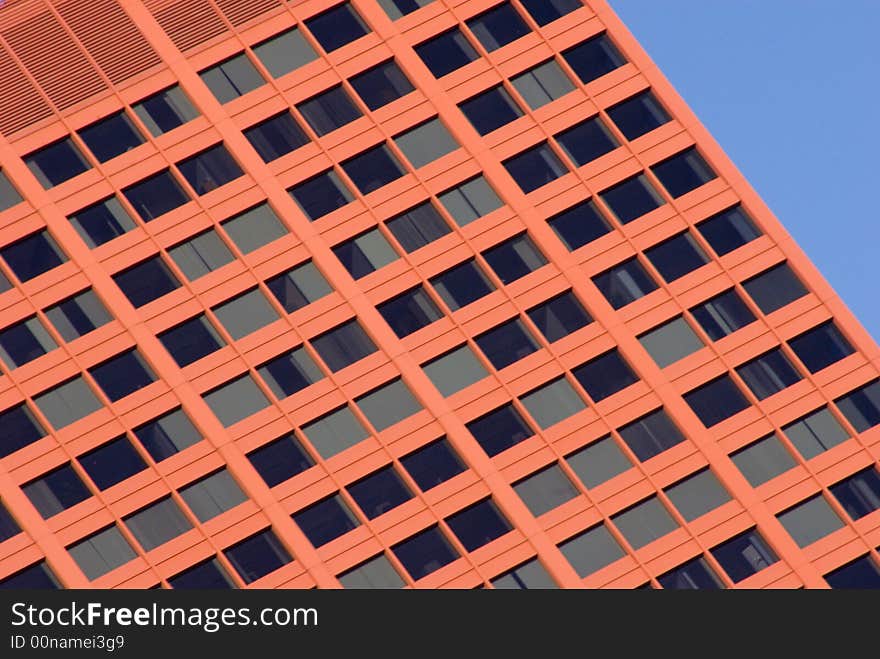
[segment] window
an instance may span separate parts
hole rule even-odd
[[[145,469],[147,465],[125,436],[117,438],[78,457],[78,461],[98,488],[103,491]]]
[[[478,176],[438,196],[441,203],[457,224],[462,227],[479,218],[501,207],[504,204],[483,176]]]
[[[4,211],[20,203],[23,199],[2,170],[0,170],[0,212]]]
[[[762,400],[801,380],[801,376],[781,350],[778,348],[737,368],[737,372],[743,379],[758,399]]]
[[[189,202],[190,198],[168,169],[164,171],[152,176],[122,190],[127,200],[138,213],[143,221],[148,222]]]
[[[231,262],[235,259],[232,253],[214,230],[208,230],[168,250],[169,255],[189,280],[195,280]]]
[[[192,529],[192,526],[179,507],[171,497],[167,497],[127,517],[123,521],[146,552],[170,541]]]
[[[92,493],[87,488],[71,465],[68,463],[22,486],[22,490],[43,518],[47,519],[91,497]]]
[[[511,526],[491,499],[487,499],[452,515],[445,520],[449,527],[468,552],[474,551],[512,530]]]
[[[704,469],[664,490],[675,507],[686,521],[690,522],[731,500],[730,496],[711,470]]]
[[[398,259],[398,255],[382,233],[376,228],[333,248],[333,252],[355,279],[363,277]]]
[[[547,24],[582,7],[580,0],[521,0],[521,3],[537,23],[542,26]]]
[[[563,57],[572,68],[584,84],[588,83],[624,65],[627,62],[604,32],[564,52]]]
[[[181,89],[177,85],[155,94],[132,106],[133,110],[155,138],[199,116],[198,112]]]
[[[224,144],[218,144],[183,161],[177,163],[177,167],[198,195],[205,194],[243,175],[243,171],[229,153]]]
[[[15,590],[54,590],[62,588],[56,577],[43,560],[0,581],[0,590],[4,589]]]
[[[97,398],[81,376],[79,376],[42,393],[34,398],[34,402],[39,409],[55,429],[60,429],[77,421],[102,408],[102,404]]]
[[[387,146],[383,144],[359,154],[341,164],[344,171],[351,179],[362,194],[369,194],[394,181],[405,175],[405,170]]]
[[[332,289],[312,262],[308,262],[266,281],[266,285],[275,298],[287,313],[291,313],[331,293]]]
[[[0,330],[0,358],[7,367],[12,370],[42,356],[58,347],[37,317],[34,316],[7,328]]]
[[[568,156],[579,168],[617,148],[619,144],[601,120],[597,117],[580,123],[554,136],[556,140]]]
[[[684,395],[685,400],[706,427],[711,427],[747,408],[750,404],[740,391],[729,375],[724,375]]]
[[[271,162],[309,143],[309,139],[289,112],[284,112],[243,131],[245,136],[263,160],[267,163]]]
[[[23,403],[15,407],[0,411],[0,458],[5,457],[20,449],[37,441],[46,435],[46,432],[26,405]]]
[[[388,220],[385,225],[407,253],[411,253],[424,246],[451,232],[446,222],[429,201],[409,210],[405,213]]]
[[[626,224],[635,220],[663,205],[665,201],[642,173],[624,181],[604,191],[600,195],[618,221],[622,224]]]
[[[442,313],[437,307],[421,286],[420,286],[377,306],[379,312],[399,337],[403,338],[443,317]]]
[[[488,375],[488,373],[475,355],[470,347],[464,345],[452,351],[423,365],[423,370],[443,396],[450,396],[475,383]]]
[[[455,311],[487,295],[496,289],[473,259],[451,269],[433,278],[430,282],[451,311]]]
[[[245,583],[249,584],[291,562],[292,558],[271,529],[266,529],[226,549],[224,554]]]
[[[875,381],[834,401],[848,421],[852,424],[857,432],[863,432],[880,423],[880,381]]]
[[[226,345],[209,320],[202,314],[158,335],[159,339],[180,367],[184,367],[218,350]]]
[[[291,516],[311,543],[316,547],[320,547],[334,540],[361,524],[341,497],[337,494],[314,504],[303,510]]]
[[[78,131],[80,136],[99,162],[105,162],[142,144],[144,140],[125,112],[121,111]]]
[[[597,239],[611,231],[611,227],[598,210],[592,200],[588,200],[579,204],[548,219],[548,223],[556,234],[569,250],[573,251]]]
[[[413,415],[422,409],[421,405],[404,382],[398,379],[356,399],[356,403],[375,429],[380,432]]]
[[[664,368],[690,355],[704,347],[703,342],[691,328],[683,317],[678,317],[638,337],[640,343],[655,361],[660,368]]]
[[[459,148],[459,144],[439,119],[434,118],[394,137],[395,143],[414,168],[420,168]]]
[[[459,104],[460,109],[475,129],[481,135],[485,135],[523,116],[522,112],[516,102],[512,99],[503,86],[499,85],[470,99]]]
[[[722,256],[754,240],[762,235],[751,219],[741,207],[737,205],[705,220],[697,225],[697,229],[718,255]]]
[[[549,60],[523,73],[511,78],[511,83],[531,109],[537,109],[573,91],[575,87],[555,60]]]
[[[403,588],[406,584],[386,557],[381,554],[337,576],[344,589],[356,589],[360,588],[369,589],[387,588],[392,589]]]
[[[478,59],[479,55],[470,43],[458,28],[454,28],[414,47],[416,53],[435,77],[440,78]]]
[[[180,573],[168,579],[169,584],[172,588],[181,590],[188,589],[204,590],[209,589],[232,589],[236,587],[234,583],[216,558],[212,558]]]
[[[560,544],[559,549],[581,578],[587,576],[609,565],[625,555],[623,550],[618,543],[608,531],[604,524],[600,524]]]
[[[201,441],[203,436],[181,409],[177,409],[134,429],[133,433],[155,461],[159,462]]]
[[[368,519],[373,519],[413,498],[413,495],[392,466],[388,466],[346,487],[352,497]]]
[[[356,319],[337,327],[311,340],[313,346],[332,372],[336,372],[375,352],[377,348]]]
[[[619,309],[635,301],[657,289],[657,285],[639,262],[635,256],[603,273],[593,277],[592,281],[614,309]]]
[[[510,3],[505,2],[484,13],[467,21],[468,26],[486,50],[491,52],[525,35],[530,33],[530,29]]]
[[[136,224],[114,196],[103,201],[81,210],[69,217],[70,222],[84,241],[90,248],[94,248],[107,242],[118,236],[136,228]]]
[[[796,466],[795,461],[775,435],[771,435],[744,448],[731,455],[731,460],[753,487],[757,487]]]
[[[247,454],[247,458],[269,487],[273,487],[308,469],[315,463],[293,434],[288,434],[273,441]]]
[[[391,550],[413,579],[417,580],[436,571],[459,558],[458,554],[445,537],[439,527],[435,525],[393,546]]]
[[[504,284],[508,284],[538,269],[547,263],[546,259],[527,234],[520,234],[484,252],[483,256],[495,273]]]
[[[68,547],[68,552],[89,580],[94,580],[137,557],[135,552],[116,526],[110,526]]]
[[[361,117],[361,113],[340,85],[333,88],[297,105],[297,108],[319,137],[327,134]]]
[[[215,307],[212,310],[222,325],[235,341],[272,323],[280,318],[278,314],[261,290],[255,288]]]
[[[0,502],[0,543],[16,535],[21,532],[21,530],[4,506]]]
[[[607,110],[608,115],[627,140],[631,141],[670,121],[670,117],[651,91],[647,90],[615,105]]]
[[[673,282],[705,264],[710,260],[689,232],[686,232],[663,242],[645,251],[645,255],[667,282]]]
[[[302,346],[267,362],[258,368],[258,372],[276,397],[280,400],[292,395],[297,392],[322,379],[324,375]]]
[[[247,497],[226,469],[224,468],[199,480],[192,484],[180,489],[180,495],[193,513],[200,522],[205,522],[231,509],[247,500]]]
[[[546,429],[586,408],[585,404],[565,378],[561,377],[521,397],[521,402],[541,429]]]
[[[42,230],[0,249],[0,254],[21,282],[25,282],[42,274],[65,262],[69,259],[47,230]]]
[[[90,165],[71,139],[70,137],[66,137],[24,157],[24,162],[33,174],[45,188],[49,189],[66,181],[90,169]]]
[[[587,488],[596,487],[622,473],[630,469],[632,465],[611,437],[605,437],[565,457],[566,461],[577,476]]]
[[[711,569],[704,558],[698,557],[657,578],[663,589],[684,590],[717,590],[725,587],[722,581]]]
[[[317,59],[318,55],[303,36],[299,29],[294,28],[273,37],[253,47],[253,51],[272,76],[278,78]]]
[[[415,89],[409,80],[393,60],[388,60],[365,71],[351,78],[350,82],[355,91],[361,98],[370,110],[376,110],[406,95]]]
[[[513,485],[513,488],[517,494],[526,504],[532,514],[536,518],[576,497],[580,494],[558,465],[554,464],[537,472]]]
[[[638,378],[616,348],[576,368],[572,369],[572,373],[594,402],[598,402],[616,393],[637,382]]]
[[[727,573],[733,582],[737,583],[776,563],[779,559],[760,534],[754,529],[737,536],[725,542],[711,550],[713,556]]]
[[[850,436],[847,432],[827,408],[822,408],[801,419],[783,427],[782,430],[804,459],[808,460],[847,440]]]
[[[837,483],[829,488],[833,496],[853,520],[857,520],[870,514],[876,510],[880,509],[880,475],[875,468],[869,467]]]
[[[691,313],[712,341],[716,341],[754,322],[756,318],[734,289],[730,290],[715,297],[702,304],[691,309]]]
[[[122,354],[91,368],[89,372],[110,400],[114,402],[154,382],[157,378],[137,349]]]
[[[306,20],[306,25],[325,51],[329,53],[369,33],[369,28],[354,8],[348,2],[339,5],[312,18]]]
[[[203,81],[221,104],[226,103],[262,86],[265,82],[260,74],[245,54],[242,53],[199,73]]]
[[[400,462],[416,483],[423,491],[427,491],[465,471],[466,467],[445,438],[441,438],[401,458]]]
[[[379,4],[385,11],[391,20],[396,20],[415,11],[420,8],[429,5],[434,0],[377,0]]]
[[[807,290],[796,276],[787,263],[782,263],[744,282],[743,286],[764,314],[768,314],[807,294]]]
[[[844,523],[827,502],[821,494],[813,497],[777,515],[777,519],[800,547],[805,547],[843,527]]]
[[[204,400],[224,426],[228,427],[261,410],[269,405],[269,401],[250,375],[244,375],[217,388],[203,395]]]
[[[243,253],[247,254],[287,234],[287,230],[269,205],[263,203],[223,222],[222,226],[230,238]]]
[[[501,325],[477,337],[475,341],[493,366],[499,370],[529,355],[538,350],[539,346],[525,327],[521,320],[517,318]]]
[[[351,447],[367,438],[370,434],[348,407],[342,407],[319,418],[303,426],[303,432],[322,458],[327,459]]]
[[[677,198],[718,177],[696,149],[692,147],[651,167],[651,171],[655,174],[667,191],[673,198]]]
[[[528,311],[528,316],[548,341],[552,343],[566,336],[591,323],[592,319],[572,292],[568,291],[551,299],[544,303]]]
[[[825,579],[833,589],[880,589],[880,570],[867,554],[854,561],[825,575]]]
[[[491,580],[492,586],[496,589],[554,589],[559,588],[541,563],[537,559],[533,559]]]
[[[679,528],[677,524],[657,497],[654,496],[612,517],[612,520],[630,544],[637,550]]]
[[[832,321],[828,321],[788,341],[789,345],[810,373],[815,373],[843,359],[853,353],[854,349]]]
[[[492,457],[517,444],[531,437],[535,434],[513,405],[508,404],[466,424],[468,430],[487,454]]]
[[[333,170],[328,171],[313,177],[289,189],[289,193],[309,220],[314,221],[350,203],[355,198]]]
[[[568,173],[567,169],[553,151],[549,143],[545,142],[506,160],[502,163],[524,193],[529,193],[547,184]]]
[[[640,461],[645,461],[685,441],[685,438],[663,409],[659,409],[619,429],[620,436]]]

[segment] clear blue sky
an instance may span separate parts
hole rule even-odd
[[[880,123],[880,0],[623,0],[610,0],[610,4],[784,225],[875,339],[880,337]]]

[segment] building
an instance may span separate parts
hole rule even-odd
[[[391,587],[826,588],[880,583],[880,351],[603,0],[88,0],[10,0],[0,11],[0,523],[0,584],[5,587]]]

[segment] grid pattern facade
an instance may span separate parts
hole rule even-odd
[[[0,8],[0,209],[0,585],[79,588],[222,587],[669,587],[821,588],[880,580],[880,391],[877,347],[602,0],[454,0],[18,1]]]

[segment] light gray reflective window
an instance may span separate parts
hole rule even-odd
[[[169,250],[169,254],[187,278],[192,281],[233,261],[234,257],[228,248],[214,230],[209,230]]]
[[[537,472],[513,485],[514,490],[525,503],[533,515],[537,517],[559,506],[576,497],[579,493],[559,466],[555,464]]]
[[[638,549],[671,532],[678,528],[677,524],[656,496],[648,499],[625,511],[614,516],[612,520],[634,549]]]
[[[464,226],[485,215],[499,208],[504,204],[483,176],[478,176],[438,196],[440,201],[459,226]]]
[[[270,402],[256,384],[250,375],[245,375],[204,395],[204,400],[224,426],[228,427],[268,406]]]
[[[169,496],[127,517],[123,521],[141,545],[145,551],[149,551],[189,531],[192,526],[174,500]]]
[[[796,465],[795,461],[775,435],[771,435],[742,449],[731,456],[732,461],[754,488],[766,482],[792,468]]]
[[[137,555],[121,533],[114,525],[68,547],[68,551],[88,579],[93,580],[134,559]]]
[[[0,358],[11,371],[41,356],[58,347],[38,318],[34,316],[0,331]]]
[[[180,408],[133,430],[134,434],[150,454],[153,459],[158,462],[187,448],[202,440],[202,435]]]
[[[241,96],[263,85],[264,81],[258,71],[244,53],[242,53],[200,73],[201,78],[221,104],[225,103]]]
[[[705,469],[666,489],[665,492],[686,521],[691,521],[729,501],[731,497],[710,469]]]
[[[233,242],[243,253],[247,254],[287,234],[286,229],[270,206],[264,203],[223,222],[222,227]]]
[[[326,459],[331,457],[367,438],[369,434],[348,407],[343,407],[302,427],[303,432],[321,456]]]
[[[180,490],[180,495],[193,513],[201,522],[205,522],[246,501],[247,497],[226,469],[224,468]]]
[[[822,495],[818,495],[792,508],[777,515],[777,518],[786,530],[800,547],[805,547],[839,529],[844,527],[844,523],[831,507]]]
[[[253,47],[254,52],[272,76],[278,78],[318,58],[315,51],[308,43],[299,30],[295,28],[268,39]]]
[[[587,408],[585,404],[572,387],[564,378],[560,378],[520,398],[521,401],[531,416],[543,430]]]
[[[459,145],[439,119],[435,118],[408,131],[395,137],[394,141],[410,162],[414,168],[419,168],[459,148]]]
[[[808,460],[847,440],[849,436],[847,432],[827,408],[823,408],[782,428],[785,434],[804,458]]]
[[[571,468],[586,487],[590,488],[595,487],[630,469],[632,465],[611,436],[599,440],[576,452],[569,455],[565,458]]]
[[[642,345],[660,367],[663,368],[701,349],[704,344],[683,318],[679,317],[640,336],[639,340]]]
[[[4,172],[0,169],[0,212],[4,211],[19,203],[23,200]]]
[[[60,429],[75,422],[102,407],[101,403],[89,387],[82,377],[77,377],[34,398],[34,402],[55,429]]]
[[[379,431],[383,430],[420,411],[422,407],[403,381],[399,379],[355,400],[358,406],[373,426]]]
[[[182,90],[177,85],[156,94],[132,106],[135,113],[142,121],[153,136],[158,136],[175,128],[199,116],[198,112],[193,106]]]
[[[311,261],[310,261],[287,272],[267,280],[266,283],[273,295],[289,314],[331,293],[333,290],[323,276]]]
[[[373,229],[333,248],[333,252],[355,279],[365,276],[397,260],[399,256],[383,234],[377,229]]]
[[[279,315],[259,289],[254,289],[216,307],[213,310],[223,327],[229,332],[233,339],[239,339],[279,319]]]
[[[533,559],[514,569],[491,580],[492,586],[497,589],[558,589],[557,585],[538,559]]]
[[[619,433],[628,446],[640,461],[645,461],[674,446],[685,441],[684,437],[663,409],[659,409],[619,429]]]
[[[401,588],[407,585],[383,553],[339,575],[338,578],[343,587],[347,589],[370,589],[383,588],[390,589]]]
[[[574,90],[574,85],[554,59],[550,60],[524,73],[511,78],[512,84],[532,109],[536,109]]]
[[[375,345],[356,319],[354,319],[312,339],[311,343],[327,366],[334,372],[341,370],[377,351]]]
[[[465,345],[443,356],[424,365],[423,370],[443,396],[449,396],[486,377],[488,373],[469,346]]]
[[[603,568],[624,556],[624,551],[602,523],[573,538],[559,545],[559,549],[572,566],[582,578]]]

